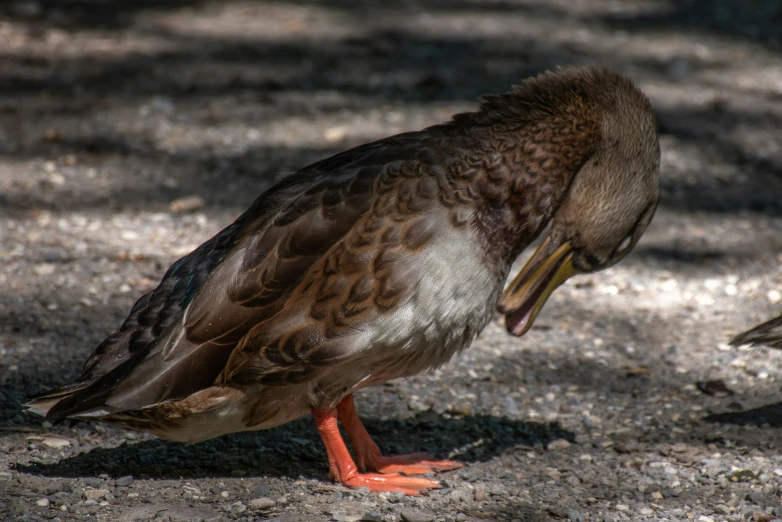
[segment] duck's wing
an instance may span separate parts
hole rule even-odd
[[[259,371],[264,375],[290,371],[285,341],[267,333],[285,330],[280,321],[318,323],[318,319],[302,315],[302,305],[285,307],[293,293],[311,291],[318,276],[311,277],[306,290],[298,289],[313,265],[321,260],[323,283],[322,299],[328,291],[326,283],[337,284],[333,273],[346,267],[323,262],[324,255],[341,242],[378,198],[377,178],[414,160],[421,140],[413,133],[359,147],[307,167],[267,191],[234,223],[169,268],[158,287],[138,300],[122,327],[100,345],[90,357],[76,382],[37,398],[29,406],[31,410],[51,418],[135,410],[164,401],[180,399],[214,384],[219,377],[223,383],[247,365],[244,356],[231,355],[251,345],[263,350],[268,367]],[[357,282],[350,291],[365,292],[364,282]],[[303,342],[311,344],[317,340],[311,336]],[[258,345],[264,339],[274,344]],[[366,229],[353,235],[366,235]]]
[[[732,339],[730,344],[734,346],[745,345],[763,345],[778,349],[782,349],[782,316],[779,316],[755,327],[750,330],[739,335]]]

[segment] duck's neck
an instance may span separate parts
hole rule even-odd
[[[554,117],[515,128],[497,126],[477,128],[466,135],[477,140],[466,160],[464,168],[469,180],[470,188],[476,196],[472,226],[479,242],[484,246],[488,263],[511,264],[522,250],[537,238],[551,220],[566,196],[573,178],[594,152],[599,138],[599,128],[586,119]]]

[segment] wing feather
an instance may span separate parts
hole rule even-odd
[[[328,370],[328,365],[358,351],[366,339],[361,327],[378,312],[377,303],[387,307],[404,289],[399,281],[391,281],[389,267],[375,259],[378,238],[388,238],[390,247],[404,247],[397,234],[389,233],[390,223],[403,221],[393,213],[408,211],[413,201],[432,201],[432,183],[419,183],[420,162],[416,158],[421,138],[413,132],[363,146],[309,166],[268,190],[234,223],[169,268],[157,289],[139,299],[122,327],[99,346],[87,362],[80,378],[60,396],[54,391],[45,407],[49,417],[64,417],[107,404],[112,411],[140,409],[164,401],[180,399],[216,383],[253,382],[263,385],[293,385]]]

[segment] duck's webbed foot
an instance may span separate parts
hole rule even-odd
[[[366,430],[356,412],[352,395],[348,395],[337,406],[338,416],[346,430],[354,449],[359,470],[372,470],[383,474],[402,473],[409,475],[419,475],[434,471],[447,471],[460,468],[465,464],[455,461],[444,461],[436,460],[434,456],[424,453],[417,453],[394,456],[383,456],[374,441]]]
[[[351,488],[367,487],[372,492],[400,492],[406,495],[417,496],[431,489],[442,488],[441,484],[434,480],[421,477],[411,477],[403,475],[391,475],[376,473],[360,473],[349,453],[344,441],[339,431],[336,410],[328,410],[324,411],[313,409],[312,413],[317,427],[327,451],[331,478],[344,485]]]

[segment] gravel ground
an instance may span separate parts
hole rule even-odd
[[[782,352],[727,346],[730,336],[782,309],[782,140],[782,9],[778,1],[537,0],[275,1],[38,1],[0,4],[0,452],[0,520],[100,520],[454,521],[509,520],[758,522],[781,518]],[[446,488],[416,499],[347,490],[328,481],[325,454],[310,418],[265,433],[234,435],[187,447],[89,422],[44,423],[19,409],[28,397],[74,378],[93,347],[118,326],[137,296],[153,287],[167,265],[225,226],[276,178],[352,145],[430,124],[475,106],[474,99],[548,67],[575,63],[608,65],[633,77],[650,96],[659,114],[664,176],[662,206],[640,245],[619,267],[574,281],[556,292],[533,330],[521,340],[507,336],[499,316],[464,355],[434,373],[360,392],[356,403],[386,452],[431,450],[467,461],[469,467],[442,475]]]

